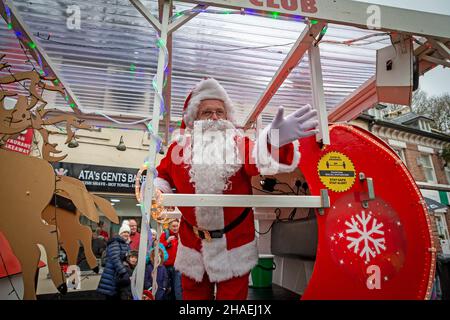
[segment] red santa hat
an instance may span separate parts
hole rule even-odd
[[[180,128],[185,130],[186,126],[192,128],[194,122],[197,116],[198,108],[202,100],[211,99],[215,99],[223,101],[227,114],[227,120],[235,124],[234,106],[225,89],[220,85],[218,81],[212,78],[206,78],[199,82],[191,92],[190,92],[185,101],[183,111],[183,120]]]

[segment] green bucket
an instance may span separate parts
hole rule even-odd
[[[252,282],[251,287],[260,288],[266,288],[272,286],[272,278],[273,270],[275,270],[276,266],[274,262],[274,255],[268,254],[259,254],[258,264],[253,268],[251,272]]]

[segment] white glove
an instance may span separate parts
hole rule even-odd
[[[270,126],[271,126],[268,136],[268,140],[270,144],[278,148],[283,146],[300,138],[306,137],[317,134],[318,130],[315,128],[318,126],[317,113],[309,104],[299,108],[299,109],[285,118],[283,117],[284,109],[281,105],[276,115]]]

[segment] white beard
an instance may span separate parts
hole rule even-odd
[[[236,173],[242,166],[234,137],[240,134],[231,122],[224,120],[203,120],[194,122],[194,130],[191,143],[192,153],[191,167],[189,171],[190,178],[190,182],[195,184],[196,194],[202,194],[208,193],[219,194],[229,187],[229,183],[228,179]]]

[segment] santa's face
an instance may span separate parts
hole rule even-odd
[[[195,184],[197,193],[220,193],[228,187],[228,179],[241,167],[242,163],[240,159],[235,137],[239,134],[235,127],[230,121],[221,119],[214,120],[209,119],[207,120],[198,120],[194,122],[194,128],[192,132],[191,149],[192,154],[189,155],[191,167],[190,172],[191,181]]]
[[[225,120],[227,117],[225,106],[223,101],[215,99],[205,99],[207,100],[202,100],[198,107],[197,115],[196,120]]]

